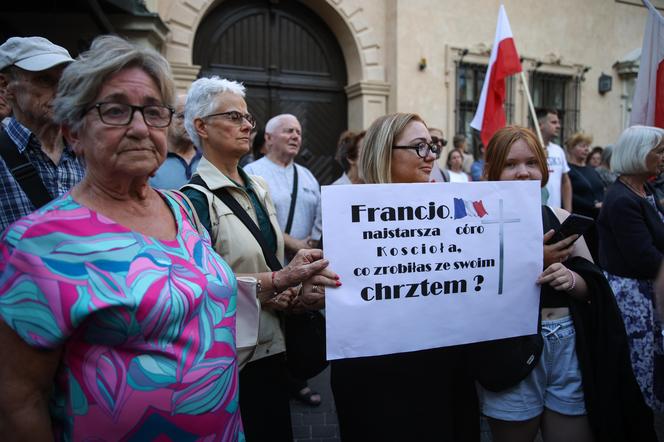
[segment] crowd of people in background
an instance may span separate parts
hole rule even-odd
[[[201,77],[178,96],[169,65],[159,53],[114,36],[100,36],[74,60],[65,49],[41,37],[9,38],[0,48],[0,324],[0,431],[17,439],[112,440],[134,439],[288,441],[293,439],[289,402],[293,398],[314,407],[326,400],[288,366],[284,319],[287,314],[323,310],[326,293],[342,284],[323,252],[320,184],[310,170],[296,162],[303,141],[302,115],[278,114],[263,122],[252,117],[241,82],[215,77]],[[480,438],[480,416],[488,419],[494,441],[533,441],[539,432],[545,441],[664,440],[664,207],[664,129],[642,126],[628,127],[613,145],[592,147],[592,134],[577,132],[560,141],[561,124],[557,111],[543,108],[536,115],[541,140],[528,128],[511,125],[499,130],[485,147],[469,134],[458,133],[448,142],[442,130],[429,126],[416,112],[380,116],[367,129],[340,133],[336,156],[343,173],[332,185],[529,180],[541,181],[543,235],[540,327],[543,345],[539,361],[527,375],[497,392],[477,384],[469,365],[470,345],[372,357],[335,360],[331,365],[331,385],[343,440],[425,440],[474,441]],[[559,239],[554,233],[571,213],[593,218],[593,226],[582,235]]]

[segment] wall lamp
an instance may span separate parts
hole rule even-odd
[[[602,72],[598,80],[598,92],[602,95],[612,90],[612,77]]]

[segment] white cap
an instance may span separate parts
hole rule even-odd
[[[40,37],[12,37],[0,46],[0,71],[12,65],[28,71],[43,71],[64,63],[68,63],[73,61],[69,53],[66,49],[52,43],[47,39]]]

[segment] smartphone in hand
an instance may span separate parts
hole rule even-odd
[[[571,214],[561,225],[549,242],[549,244],[560,241],[572,235],[577,234],[580,236],[584,234],[595,222],[594,218],[576,214]]]

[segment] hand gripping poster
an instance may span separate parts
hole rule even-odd
[[[323,186],[322,193],[324,255],[330,262],[330,268],[339,274],[343,286],[326,290],[327,359],[335,359],[390,354],[490,340],[537,333],[539,287],[535,282],[542,271],[543,247],[540,188],[537,181],[507,182],[392,184]]]

